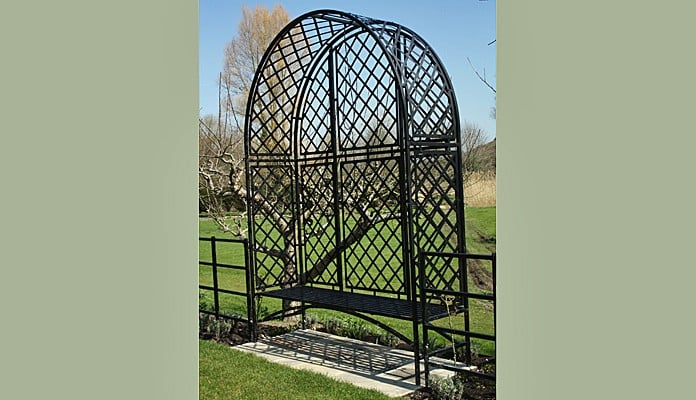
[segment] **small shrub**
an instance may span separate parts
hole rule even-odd
[[[263,305],[263,301],[264,297],[260,296],[256,304],[256,319],[257,321],[261,321],[267,316],[270,314],[267,306]]]
[[[231,321],[221,318],[217,318],[213,315],[203,313],[199,313],[199,332],[204,335],[210,336],[217,340],[221,340],[227,337],[232,333],[234,326]]]
[[[401,341],[399,338],[394,335],[390,333],[382,333],[378,338],[378,343],[381,344],[391,347],[396,347]]]
[[[462,380],[456,376],[454,376],[447,378],[432,378],[430,384],[432,391],[432,400],[459,400],[463,398],[465,389]]]
[[[378,344],[394,347],[398,345],[400,341],[397,337],[378,328],[368,325],[365,321],[349,318],[329,317],[321,321],[324,328],[327,333],[359,340],[374,342],[374,338]]]
[[[200,310],[213,311],[213,305],[209,300],[203,291],[199,290],[199,308]]]
[[[318,316],[314,314],[308,313],[306,315],[305,313],[304,321],[299,321],[292,326],[290,330],[297,330],[302,328],[304,322],[304,326],[309,329],[313,329],[313,327],[320,323],[320,320]]]

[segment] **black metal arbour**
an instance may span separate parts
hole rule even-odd
[[[254,76],[248,98],[245,123],[245,149],[250,259],[256,294],[302,302],[296,313],[311,305],[332,308],[363,316],[380,315],[413,321],[413,341],[418,344],[418,324],[422,322],[424,312],[438,314],[443,308],[436,301],[420,307],[418,292],[417,259],[421,252],[464,253],[464,214],[459,116],[453,87],[444,67],[432,48],[413,31],[396,23],[368,18],[334,10],[319,10],[297,17],[278,34],[265,53]],[[465,270],[456,257],[448,261],[434,262],[424,270],[429,287],[466,292]],[[419,358],[418,346],[414,346],[415,358]]]

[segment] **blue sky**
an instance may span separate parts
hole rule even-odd
[[[495,103],[494,94],[476,76],[466,60],[468,56],[476,68],[483,74],[484,68],[488,82],[495,83],[496,44],[488,45],[496,38],[495,1],[467,0],[352,0],[293,0],[275,1],[199,0],[199,74],[201,114],[217,114],[217,77],[223,66],[223,48],[236,32],[243,4],[252,8],[259,3],[270,8],[278,2],[288,10],[291,19],[310,11],[318,9],[335,9],[378,19],[392,21],[412,29],[429,43],[442,60],[451,77],[454,85],[462,121],[474,122],[484,129],[489,139],[495,138],[495,120],[490,117],[490,111]]]

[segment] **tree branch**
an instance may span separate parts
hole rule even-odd
[[[348,235],[337,245],[330,250],[315,264],[308,270],[300,276],[300,284],[314,281],[317,278],[323,273],[333,260],[337,259],[342,251],[359,241],[374,227],[379,223],[384,223],[390,220],[396,220],[400,218],[396,215],[392,214],[388,216],[380,216],[376,218],[370,219],[361,218],[356,224]]]
[[[495,93],[496,93],[496,89],[490,84],[488,82],[485,77],[482,77],[479,72],[475,69],[469,58],[467,56],[467,60],[473,71],[480,80],[491,90]]]

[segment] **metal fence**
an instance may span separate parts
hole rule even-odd
[[[199,290],[212,292],[213,300],[213,311],[199,307],[199,312],[221,318],[246,322],[253,333],[253,324],[255,320],[254,300],[254,288],[252,282],[253,278],[248,267],[249,263],[249,259],[248,244],[247,240],[237,239],[217,238],[213,236],[209,237],[199,237],[200,242],[210,242],[210,261],[204,261],[199,259],[199,269],[202,265],[211,267],[212,279],[212,286],[199,284]],[[234,290],[220,285],[219,273],[220,269],[240,270],[244,271],[245,281],[245,291],[243,292]],[[220,300],[221,294],[243,297],[246,301],[246,316],[237,315],[221,311]],[[218,257],[218,250],[221,245],[225,245],[229,246],[234,245],[241,246],[243,250],[243,255],[244,265],[219,262]]]
[[[472,370],[470,367],[472,363],[472,339],[489,341],[496,345],[496,282],[496,254],[447,253],[441,252],[422,252],[419,257],[419,284],[423,317],[423,336],[424,350],[423,355],[425,366],[425,381],[428,386],[430,366],[476,375],[488,379],[495,380],[495,374]],[[454,264],[458,266],[458,274],[460,278],[460,285],[459,290],[453,290],[438,288],[428,277],[427,267],[438,259],[447,264]],[[470,260],[479,260],[491,262],[492,292],[480,291],[475,292],[470,289],[467,277],[470,276],[468,269]],[[493,334],[473,331],[471,324],[471,300],[489,301],[493,309]],[[429,358],[450,351],[454,346],[455,350],[464,348],[464,363],[447,362],[442,363]],[[432,350],[428,348],[430,332],[435,332],[448,340],[452,343],[452,347],[440,348]],[[425,304],[438,299],[445,299],[448,303],[446,313],[429,314]],[[463,315],[463,330],[450,323],[448,326],[436,325],[434,321]],[[457,341],[457,336],[464,339]]]

